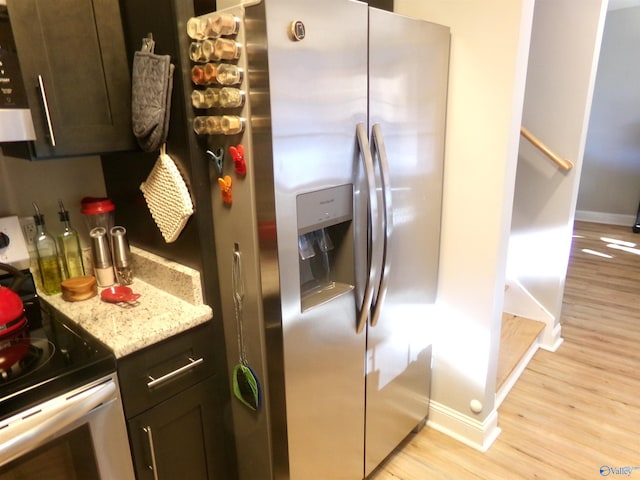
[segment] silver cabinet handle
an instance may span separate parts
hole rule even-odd
[[[150,426],[145,426],[147,427],[143,427],[143,431],[147,434],[148,445],[149,447],[151,459],[151,465],[148,465],[148,468],[153,471],[153,476],[154,480],[158,480],[157,466],[154,447],[152,431]]]
[[[183,373],[194,368],[205,361],[203,357],[194,360],[193,358],[189,357],[189,363],[156,379],[149,375],[148,376],[149,381],[146,386],[150,389],[158,386]]]
[[[364,166],[364,171],[366,176],[368,192],[368,201],[369,219],[372,224],[376,222],[379,216],[378,208],[381,203],[380,195],[377,190],[372,156],[368,140],[368,135],[365,127],[363,123],[358,123],[356,129],[357,139]],[[364,296],[360,310],[357,315],[356,332],[361,333],[364,329],[372,302],[375,285],[375,280],[378,275],[376,262],[371,262],[368,269],[368,274],[364,290]],[[379,229],[373,227],[370,232],[371,238],[371,250],[377,250]]]
[[[42,75],[38,75],[37,79],[42,101],[48,128],[51,146],[54,147],[56,146],[56,142],[50,113],[49,108],[47,97],[45,89],[44,82]]]
[[[383,217],[382,246],[382,256],[380,260],[380,270],[381,270],[379,283],[373,304],[373,312],[370,319],[370,326],[375,327],[379,319],[380,313],[386,294],[390,267],[389,248],[389,242],[393,231],[392,194],[390,182],[389,162],[384,143],[381,127],[379,124],[375,124],[372,129],[372,143],[374,151],[379,161],[380,172],[383,200]]]

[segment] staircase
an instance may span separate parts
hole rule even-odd
[[[503,313],[501,335],[496,384],[497,398],[497,405],[501,403],[526,367],[538,347],[538,340],[545,327],[545,323],[507,313]]]

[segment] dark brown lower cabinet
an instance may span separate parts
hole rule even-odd
[[[222,427],[215,421],[222,407],[211,400],[216,398],[215,384],[213,378],[209,378],[128,421],[130,439],[137,479],[187,479],[191,480],[217,478],[224,479],[212,473],[216,470],[216,455],[224,446],[216,444],[215,432]]]
[[[232,431],[225,420],[225,414],[228,410],[229,394],[224,376],[220,372],[226,372],[218,351],[213,323],[209,322],[128,355],[118,360],[118,374],[134,466],[138,480],[228,480],[236,477],[235,453]]]

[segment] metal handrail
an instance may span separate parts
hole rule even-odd
[[[565,171],[567,171],[573,168],[574,164],[570,161],[562,158],[554,152],[551,149],[524,127],[521,127],[521,135],[533,144],[537,148],[549,158],[560,168]]]

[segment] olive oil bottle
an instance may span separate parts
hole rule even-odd
[[[84,276],[85,272],[82,256],[82,251],[78,233],[71,227],[69,219],[69,213],[65,208],[63,203],[59,199],[58,203],[60,208],[59,213],[59,218],[63,225],[63,231],[58,236],[58,243],[60,256],[63,261],[64,270],[62,273],[64,278],[70,278]]]
[[[44,217],[41,213],[35,201],[33,204],[35,211],[34,219],[36,226],[36,235],[34,243],[38,259],[38,263],[43,290],[46,294],[53,295],[61,292],[61,287],[62,275],[59,255],[55,239],[46,231]]]

